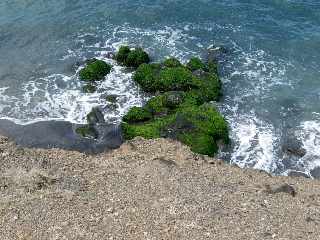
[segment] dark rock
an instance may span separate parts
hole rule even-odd
[[[110,59],[114,59],[115,57],[115,53],[113,52],[110,52],[106,53],[105,57]]]
[[[104,115],[103,114],[99,108],[98,107],[94,107],[96,108],[93,108],[91,112],[87,115],[87,120],[88,124],[92,124],[92,125],[96,124],[105,123]]]
[[[285,193],[286,193],[294,197],[295,197],[297,193],[296,192],[293,186],[292,186],[288,184],[285,184],[281,185],[282,186],[272,188],[271,186],[267,185],[266,186],[266,192],[270,194]]]
[[[314,169],[310,171],[310,173],[312,176],[313,177],[317,179],[320,179],[320,167],[318,167],[314,168]]]
[[[193,72],[194,77],[195,76],[200,78],[208,76],[208,73],[202,69],[199,69]]]
[[[296,171],[290,171],[288,175],[288,176],[293,177],[299,177],[310,178],[310,176],[302,172]]]
[[[45,148],[47,149],[56,148],[79,151],[89,153],[98,153],[117,148],[122,144],[123,140],[121,136],[121,130],[118,125],[110,124],[100,124],[95,126],[95,128],[99,134],[98,139],[90,138],[84,138],[75,132],[76,127],[82,127],[69,122],[57,121],[44,121],[26,125],[18,125],[6,120],[0,120],[0,135],[6,136],[15,141],[18,146],[32,148]],[[0,142],[3,141],[1,138]]]
[[[95,85],[90,84],[86,84],[82,89],[83,89],[83,92],[88,93],[92,93],[96,92],[97,89]]]
[[[207,57],[207,61],[210,62],[210,61],[215,62],[219,61],[224,59],[228,51],[225,47],[221,46],[210,46],[207,50],[208,54]]]
[[[106,101],[110,102],[111,103],[116,103],[117,99],[119,96],[115,95],[109,95],[107,96],[106,97]]]
[[[285,154],[289,155],[293,155],[301,158],[302,157],[306,155],[306,151],[303,147],[303,143],[298,139],[296,137],[293,132],[289,135],[287,135],[283,141],[282,150]]]
[[[76,129],[76,133],[85,138],[90,138],[97,139],[99,135],[98,132],[93,125],[88,124],[88,125],[83,126]]]

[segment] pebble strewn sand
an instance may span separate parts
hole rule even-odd
[[[164,139],[152,140],[135,139],[122,145],[120,149],[95,156],[89,156],[76,152],[71,152],[55,149],[49,150],[27,149],[19,148],[5,138],[0,137],[0,240],[29,239],[81,239],[85,240],[98,239],[235,239],[289,239],[320,239],[320,181],[301,178],[272,177],[265,173],[253,170],[243,170],[216,160],[194,154],[186,147],[176,142]]]

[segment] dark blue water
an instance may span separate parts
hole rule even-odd
[[[227,58],[221,64],[221,73],[224,85],[224,98],[219,107],[230,123],[233,141],[232,149],[220,155],[243,167],[252,167],[285,174],[291,169],[308,173],[320,163],[320,2],[316,0],[265,0],[258,1],[222,0],[218,1],[202,0],[159,0],[155,1],[107,0],[76,1],[70,0],[9,0],[2,0],[0,4],[0,117],[22,125],[47,120],[62,120],[83,124],[86,114],[94,106],[100,105],[104,110],[106,120],[111,123],[117,123],[125,112],[132,106],[143,104],[144,96],[131,81],[131,75],[116,65],[113,72],[100,86],[97,94],[89,95],[81,93],[81,84],[77,78],[80,63],[87,58],[95,56],[110,62],[105,56],[107,52],[114,51],[123,43],[142,46],[148,50],[155,61],[171,55],[175,56],[185,61],[192,55],[204,56],[209,45],[222,45],[229,49]],[[293,140],[301,143],[307,152],[305,156],[289,156],[283,153],[283,145]],[[104,97],[109,94],[119,94],[118,108],[108,108]]]

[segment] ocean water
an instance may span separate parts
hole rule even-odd
[[[320,166],[320,2],[316,0],[262,0],[258,1],[240,0],[157,0],[153,1],[113,0],[1,0],[0,5],[0,118],[9,120],[21,125],[25,125],[40,121],[61,120],[78,124],[85,123],[85,116],[93,106],[100,106],[103,110],[108,123],[119,123],[122,115],[131,107],[142,105],[146,97],[131,80],[131,74],[119,66],[115,66],[111,74],[99,85],[97,94],[85,94],[81,92],[82,84],[76,76],[86,58],[96,57],[115,64],[105,56],[107,52],[116,51],[121,44],[144,47],[150,53],[154,62],[168,56],[174,56],[185,62],[191,56],[204,56],[208,46],[223,46],[228,49],[227,56],[220,63],[220,72],[223,80],[224,96],[218,106],[230,124],[232,143],[229,148],[220,153],[220,156],[242,167],[251,167],[278,174],[287,174],[292,170],[303,172],[309,175],[311,170]],[[295,157],[284,154],[283,147],[290,138],[299,141],[306,151],[305,156]],[[105,95],[115,94],[119,96],[116,108],[112,108],[105,102]]]

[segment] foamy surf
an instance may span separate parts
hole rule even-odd
[[[283,166],[278,154],[280,136],[278,126],[268,118],[273,106],[273,92],[282,87],[293,90],[294,84],[291,79],[287,77],[288,69],[293,68],[294,64],[255,47],[252,40],[248,41],[249,48],[232,39],[243,31],[240,26],[212,24],[198,24],[184,23],[180,25],[164,26],[147,29],[131,26],[127,24],[119,26],[109,26],[105,29],[82,30],[74,36],[75,48],[66,50],[63,56],[58,59],[63,62],[74,59],[83,60],[93,57],[109,62],[114,66],[112,72],[102,81],[98,84],[96,93],[90,94],[84,94],[81,90],[84,83],[78,80],[78,73],[82,66],[75,70],[74,74],[66,75],[59,73],[36,79],[31,79],[20,87],[23,94],[19,95],[11,95],[8,87],[0,88],[0,104],[1,118],[11,120],[18,124],[24,125],[40,121],[61,120],[77,124],[86,124],[86,116],[93,107],[99,106],[103,112],[107,122],[117,124],[121,121],[121,117],[133,106],[141,106],[148,97],[143,94],[132,80],[132,73],[128,72],[112,60],[105,57],[107,52],[114,52],[123,44],[128,44],[132,46],[142,46],[154,57],[154,62],[169,56],[173,56],[185,63],[190,56],[196,55],[200,56],[206,47],[218,43],[223,43],[229,48],[232,55],[228,61],[224,62],[221,70],[225,96],[219,107],[229,122],[233,141],[228,160],[242,167],[252,167],[274,173],[279,173],[279,169],[283,170]],[[316,166],[320,166],[320,162],[313,155],[319,156],[317,145],[313,143],[317,140],[319,126],[314,123],[307,122],[302,125],[300,135],[308,154],[299,160],[306,166],[298,169],[308,172]],[[116,95],[118,101],[114,104],[110,104],[105,97],[109,95]],[[207,33],[207,38],[203,38],[203,32]],[[287,173],[285,168],[282,174]]]

